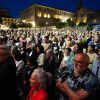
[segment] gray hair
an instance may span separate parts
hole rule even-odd
[[[52,49],[47,49],[46,52],[50,53],[52,56],[54,54]]]
[[[6,54],[10,55],[10,50],[8,46],[4,45],[0,45],[0,49],[2,49],[3,53],[2,51],[2,55],[8,55]]]
[[[40,82],[40,86],[43,87],[41,86],[46,86],[46,83],[51,84],[51,83],[53,79],[52,74],[48,72],[45,71],[45,70],[38,68],[36,69],[35,69],[33,73],[35,73],[36,77],[37,77],[37,81]]]

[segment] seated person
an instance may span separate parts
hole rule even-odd
[[[62,100],[61,98],[65,98],[66,96],[66,99],[62,99],[65,100],[70,100],[68,99],[73,100],[95,100],[95,92],[100,89],[99,82],[99,81],[96,75],[92,73],[90,69],[88,68],[89,62],[90,60],[88,55],[83,53],[79,53],[77,54],[76,55],[74,61],[74,66],[73,66],[68,70],[64,71],[62,75],[60,75],[60,77],[56,84],[56,86],[60,89],[63,94],[60,97],[60,100]]]
[[[39,68],[40,69],[35,69],[33,73],[31,74],[31,78],[28,80],[30,81],[30,85],[32,88],[29,93],[28,98],[27,96],[27,100],[48,100],[48,96],[45,88],[47,82],[51,82],[51,80],[50,80],[52,76],[50,73],[46,73],[44,70]]]

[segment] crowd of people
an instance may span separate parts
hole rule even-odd
[[[91,30],[91,31],[72,29],[59,29],[61,30],[53,29],[49,29],[45,28],[47,29],[23,30],[25,29],[15,30],[16,29],[10,30],[0,30],[0,96],[1,100],[7,100],[5,99],[12,100],[97,100],[100,94],[100,32]]]

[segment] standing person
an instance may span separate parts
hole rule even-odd
[[[17,86],[19,94],[20,95],[22,95],[24,91],[24,84],[25,74],[24,70],[25,64],[22,58],[21,54],[19,50],[13,50],[12,53],[12,57],[14,58],[16,66],[16,72],[17,84],[18,88]]]
[[[3,45],[1,45],[0,48],[0,100],[18,100],[17,92],[16,81],[16,67],[13,59],[10,55],[10,50],[7,46]]]
[[[20,45],[20,52],[21,54],[25,64],[26,64],[26,43],[25,42],[21,42]]]
[[[25,83],[24,81],[25,85],[25,93],[27,96],[30,90],[31,89],[29,80],[33,71],[34,71],[35,68],[36,70],[36,65],[35,67],[31,61],[31,58],[29,57],[28,56],[27,63],[25,66]]]
[[[57,75],[57,70],[59,66],[57,60],[57,59],[54,55],[52,50],[50,49],[49,48],[46,52],[46,58],[44,62],[44,67],[43,68],[46,72],[50,72],[52,74],[54,79],[51,85],[49,87],[47,84],[47,88],[45,89],[47,89],[48,97],[52,99],[55,97],[55,86],[56,88],[55,83],[56,79],[55,79]]]
[[[37,46],[37,51],[38,55],[37,62],[38,67],[43,68],[44,64],[45,56],[44,54],[44,50],[43,46]]]
[[[58,40],[55,40],[54,45],[52,46],[55,56],[58,58],[59,51]]]
[[[35,69],[31,76],[30,80],[29,78],[30,84],[31,88],[32,87],[27,98],[27,100],[48,100],[48,96],[45,88],[47,82],[49,82],[49,85],[52,77],[50,73],[46,73],[43,69]]]
[[[68,70],[63,73],[66,73],[62,75],[64,76],[61,75],[57,83],[56,82],[56,86],[64,93],[67,98],[67,99],[62,99],[63,95],[60,99],[61,100],[70,100],[68,99],[72,100],[95,100],[95,94],[96,96],[95,92],[100,89],[100,87],[98,79],[96,75],[92,73],[90,69],[88,67],[89,63],[89,59],[88,55],[83,53],[78,53],[80,54],[76,54],[74,61],[74,66],[73,66]]]
[[[27,57],[30,57],[31,62],[33,66],[37,67],[37,61],[36,61],[38,56],[37,51],[35,48],[35,44],[33,43],[30,47],[30,51]]]
[[[63,37],[60,37],[59,44],[58,42],[59,48],[59,61],[61,62],[64,56],[63,52],[65,48],[65,42]]]

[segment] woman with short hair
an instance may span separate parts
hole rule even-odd
[[[52,82],[51,81],[52,79],[52,75],[51,74],[46,72],[42,69],[35,69],[33,73],[31,74],[31,78],[29,79],[30,83],[30,85],[32,88],[29,93],[28,98],[27,96],[27,100],[48,100],[48,96],[45,88],[47,82]],[[47,83],[49,84],[51,83]]]

